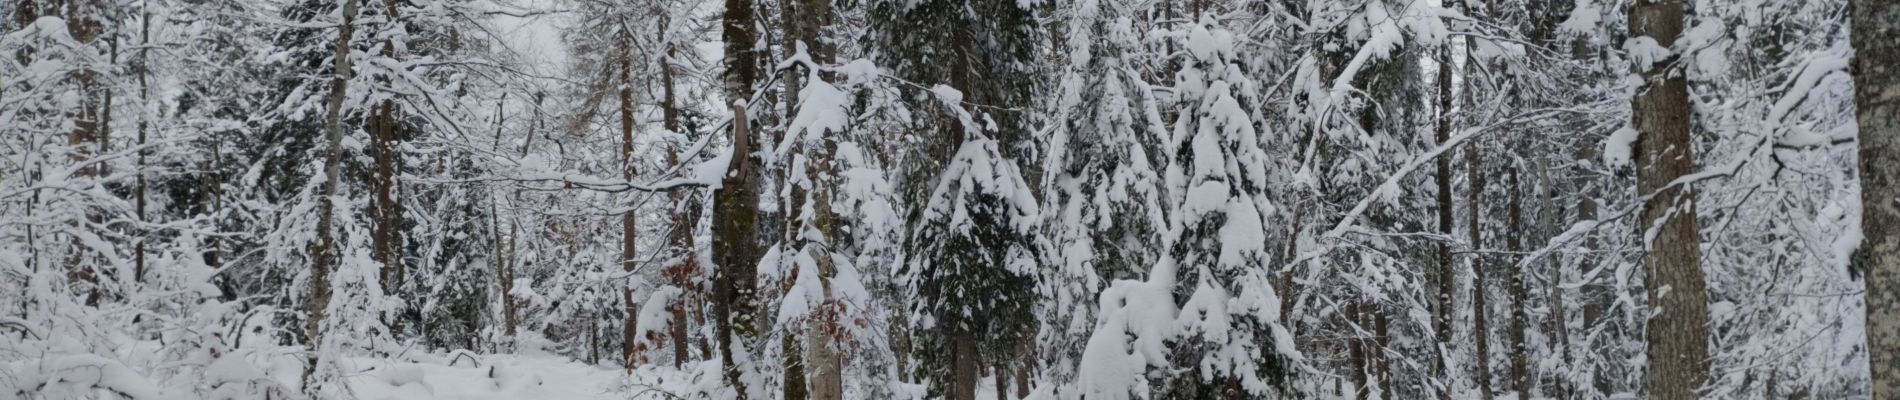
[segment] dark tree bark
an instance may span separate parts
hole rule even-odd
[[[1874,399],[1900,399],[1900,68],[1894,67],[1900,64],[1900,2],[1852,0],[1850,4],[1852,45],[1856,53],[1853,68],[1860,148],[1859,159],[1862,193],[1862,215],[1863,242],[1852,263],[1866,278],[1866,329]]]
[[[1512,309],[1509,337],[1511,344],[1511,370],[1510,383],[1520,399],[1529,397],[1531,384],[1528,361],[1530,354],[1529,348],[1526,342],[1528,318],[1528,289],[1524,277],[1527,272],[1518,265],[1523,256],[1514,255],[1523,251],[1523,237],[1528,234],[1523,221],[1522,188],[1520,184],[1520,168],[1509,168],[1507,175],[1507,183],[1510,193],[1507,215],[1509,233],[1507,239],[1508,250],[1512,252],[1509,287],[1511,293]]]
[[[1451,321],[1454,312],[1455,274],[1453,257],[1448,243],[1441,241],[1435,244],[1437,264],[1437,309],[1433,319],[1436,349],[1435,368],[1439,377],[1444,377],[1449,370],[1448,357],[1452,332]],[[1435,131],[1435,141],[1442,145],[1450,139],[1452,95],[1451,49],[1449,45],[1442,51],[1436,77],[1437,93],[1437,125]],[[1454,221],[1453,211],[1451,158],[1447,155],[1435,158],[1435,173],[1438,232],[1447,237],[1452,236]],[[1441,399],[1450,399],[1451,393],[1450,382],[1443,382],[1441,387],[1435,389]]]
[[[150,7],[141,7],[142,9],[138,73],[137,78],[139,86],[139,101],[137,129],[138,160],[135,193],[135,212],[140,221],[147,217],[147,183],[145,173],[147,165],[147,152],[144,147],[147,143],[149,126],[148,115],[145,109],[150,99],[150,86],[148,78],[150,71],[149,44],[150,46]],[[147,270],[147,245],[144,233],[140,233],[136,242],[135,255],[135,282],[144,283]]]
[[[1685,185],[1671,184],[1679,178],[1694,172],[1695,164],[1690,129],[1690,113],[1685,72],[1676,69],[1674,57],[1645,70],[1635,69],[1646,81],[1632,101],[1633,125],[1638,133],[1634,157],[1637,171],[1637,194],[1648,197],[1638,220],[1639,235],[1654,235],[1643,258],[1645,286],[1650,306],[1662,312],[1649,320],[1645,332],[1649,362],[1645,385],[1648,398],[1665,400],[1694,399],[1706,379],[1708,367],[1708,303],[1701,263],[1694,191]],[[1650,37],[1662,48],[1673,48],[1684,24],[1684,4],[1682,0],[1637,1],[1630,14],[1629,36],[1633,38]]]

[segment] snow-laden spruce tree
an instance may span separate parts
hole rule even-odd
[[[936,180],[910,236],[909,253],[898,278],[914,293],[908,300],[921,376],[931,381],[932,391],[952,399],[973,399],[981,366],[1005,362],[1021,351],[1019,347],[1035,326],[1029,313],[1035,298],[1038,207],[1015,164],[1003,156],[997,141],[974,129],[976,122],[966,113],[960,113],[961,93],[939,85],[931,93],[958,114],[967,138]]]
[[[1047,300],[1037,314],[1046,316],[1040,331],[1042,353],[1053,357],[1050,372],[1059,383],[1073,378],[1074,365],[1089,331],[1095,326],[1093,302],[1107,281],[1143,278],[1160,254],[1160,235],[1166,227],[1161,200],[1161,180],[1149,151],[1167,137],[1152,91],[1136,69],[1134,57],[1142,56],[1141,35],[1132,25],[1130,5],[1120,1],[1078,0],[1069,5],[1068,64],[1063,70],[1054,110],[1057,122],[1049,140],[1043,172],[1045,222],[1051,243],[1053,267],[1044,269]]]
[[[799,72],[807,75],[797,95],[798,110],[787,125],[786,136],[775,151],[774,159],[788,160],[785,193],[794,205],[789,228],[795,232],[770,250],[760,269],[768,285],[785,285],[772,330],[787,335],[787,360],[801,360],[803,372],[787,364],[783,379],[789,394],[806,394],[815,400],[843,399],[845,355],[872,336],[866,323],[875,304],[852,257],[838,246],[849,237],[847,225],[859,215],[847,211],[858,202],[842,187],[850,181],[843,168],[851,168],[851,161],[838,158],[840,148],[856,148],[856,141],[852,139],[852,95],[829,82],[820,72],[829,70],[802,45],[784,66],[801,65]],[[818,54],[819,59],[829,58],[829,54]],[[808,387],[798,387],[800,382],[808,382]]]
[[[1300,357],[1287,330],[1279,324],[1280,300],[1270,284],[1265,226],[1276,210],[1265,196],[1268,162],[1257,138],[1255,84],[1242,64],[1234,61],[1237,38],[1211,17],[1205,17],[1183,35],[1184,60],[1176,78],[1176,102],[1180,110],[1168,148],[1173,156],[1165,174],[1172,215],[1165,239],[1166,258],[1152,274],[1156,278],[1172,278],[1172,296],[1179,306],[1169,340],[1168,367],[1153,386],[1158,398],[1225,398],[1262,397],[1288,391],[1290,375]]]

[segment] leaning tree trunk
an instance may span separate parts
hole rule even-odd
[[[1650,307],[1662,311],[1650,319],[1645,330],[1649,365],[1644,384],[1648,398],[1665,400],[1694,399],[1706,378],[1708,367],[1708,306],[1700,255],[1694,191],[1675,181],[1695,169],[1690,130],[1690,112],[1686,80],[1671,58],[1644,70],[1639,65],[1634,72],[1641,74],[1645,82],[1632,101],[1633,126],[1639,132],[1634,156],[1637,173],[1637,193],[1648,198],[1638,219],[1639,236],[1648,241],[1643,259],[1646,291]],[[1685,6],[1682,0],[1638,1],[1630,13],[1629,36],[1633,38],[1651,37],[1663,49],[1672,48],[1682,30]]]
[[[1852,0],[1851,42],[1857,55],[1853,63],[1859,133],[1859,165],[1862,182],[1862,224],[1864,242],[1854,257],[1853,264],[1866,274],[1866,329],[1874,399],[1900,399],[1900,199],[1900,159],[1900,67],[1900,13],[1900,2]]]
[[[306,314],[305,328],[307,339],[307,363],[304,373],[304,389],[307,394],[317,395],[321,390],[316,372],[320,364],[323,338],[322,322],[331,296],[329,276],[335,262],[338,251],[333,231],[334,223],[334,199],[340,179],[343,135],[342,108],[352,70],[349,54],[357,11],[357,0],[345,0],[342,9],[342,21],[334,48],[334,70],[327,107],[327,127],[325,142],[324,180],[320,187],[317,200],[317,212],[316,243],[311,250],[312,268]]]

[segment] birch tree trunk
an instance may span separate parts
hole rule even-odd
[[[1640,65],[1633,72],[1641,75],[1645,82],[1632,101],[1633,125],[1638,134],[1634,157],[1637,171],[1637,194],[1648,197],[1636,225],[1647,249],[1643,258],[1645,284],[1649,305],[1660,312],[1650,319],[1644,332],[1649,362],[1644,385],[1649,399],[1682,400],[1698,398],[1697,392],[1706,380],[1708,365],[1708,306],[1702,270],[1694,192],[1684,185],[1671,184],[1679,178],[1694,172],[1695,164],[1690,133],[1690,113],[1685,72],[1675,69],[1676,58],[1672,56],[1643,71]],[[1684,24],[1684,4],[1682,0],[1637,1],[1630,14],[1629,31],[1630,38],[1653,37],[1655,45],[1668,50],[1675,44]]]
[[[1900,67],[1900,17],[1900,2],[1852,0],[1849,7],[1851,15],[1851,42],[1856,54],[1853,64],[1859,138],[1863,241],[1852,262],[1866,277],[1866,328],[1873,399],[1900,399]]]

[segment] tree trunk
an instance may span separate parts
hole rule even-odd
[[[1548,310],[1545,316],[1544,327],[1551,352],[1557,363],[1545,384],[1545,397],[1560,399],[1571,399],[1568,377],[1573,371],[1567,320],[1567,306],[1564,300],[1563,285],[1564,279],[1562,258],[1553,256],[1546,259],[1547,270],[1545,294]],[[1538,222],[1543,239],[1548,239],[1565,229],[1558,223],[1563,219],[1558,204],[1558,194],[1557,185],[1550,177],[1554,159],[1544,158],[1544,167],[1537,170],[1538,178],[1544,195],[1540,197]]]
[[[638,211],[626,210],[621,215],[623,236],[621,261],[623,272],[629,276],[623,276],[623,303],[626,307],[623,334],[623,354],[624,366],[629,373],[638,365],[637,329],[638,311],[634,298],[632,273],[637,269],[637,257]],[[620,56],[620,76],[618,93],[621,139],[621,164],[624,180],[631,182],[635,175],[633,152],[635,106],[633,96],[633,80],[631,76],[633,57],[630,50],[623,47]]]
[[[1650,307],[1662,311],[1648,321],[1645,332],[1649,369],[1644,379],[1648,398],[1665,400],[1694,399],[1706,379],[1708,367],[1708,304],[1701,264],[1694,192],[1683,185],[1671,184],[1679,178],[1694,172],[1695,165],[1690,134],[1690,113],[1686,80],[1672,58],[1647,70],[1634,70],[1646,80],[1632,101],[1633,125],[1638,132],[1635,156],[1638,195],[1648,196],[1637,224],[1643,237],[1653,237],[1643,258],[1645,285]],[[1684,5],[1682,0],[1637,1],[1629,17],[1629,37],[1653,37],[1657,45],[1668,50],[1675,44],[1684,24]]]
[[[668,236],[669,245],[673,248],[667,254],[677,257],[675,269],[669,276],[672,285],[682,290],[682,294],[671,308],[673,322],[671,326],[672,330],[675,368],[680,368],[690,357],[688,347],[690,326],[689,311],[697,302],[698,287],[694,281],[699,271],[693,240],[693,234],[699,217],[699,207],[692,190],[676,190],[668,194],[674,207],[672,215],[672,228]],[[684,135],[690,132],[681,132],[672,59],[676,52],[671,43],[665,43],[665,57],[660,66],[663,95],[661,101],[664,128],[670,133]],[[667,165],[681,165],[679,143],[669,143],[666,155]],[[658,24],[662,40],[666,40],[665,31],[669,20],[662,11]]]
[[[1373,377],[1376,387],[1382,398],[1391,398],[1393,394],[1391,387],[1391,370],[1392,362],[1387,356],[1386,350],[1390,343],[1390,318],[1388,313],[1384,311],[1378,302],[1372,302],[1371,308],[1374,337],[1370,351],[1369,357],[1372,363]]]
[[[950,386],[950,391],[947,395],[947,400],[976,400],[976,389],[981,376],[981,366],[975,338],[960,335],[950,339],[954,347],[953,368],[953,380]]]
[[[1863,243],[1853,259],[1853,265],[1866,276],[1866,329],[1874,399],[1900,399],[1900,203],[1900,138],[1900,67],[1900,28],[1900,2],[1851,0],[1851,39],[1856,55],[1853,64],[1860,146],[1859,161],[1861,184]]]
[[[723,87],[726,100],[732,104],[733,154],[721,187],[714,195],[714,231],[712,250],[718,264],[715,286],[716,330],[727,384],[734,388],[739,400],[746,400],[750,395],[742,379],[743,372],[732,353],[745,350],[756,338],[756,269],[759,259],[754,251],[755,243],[751,230],[756,229],[758,184],[750,175],[754,172],[749,169],[753,141],[746,113],[758,74],[757,54],[753,48],[756,38],[753,0],[725,0],[723,20],[724,66]]]
[[[1511,353],[1511,383],[1518,399],[1528,399],[1530,394],[1531,380],[1528,369],[1529,348],[1526,342],[1528,317],[1528,289],[1524,277],[1527,271],[1518,265],[1523,256],[1515,255],[1523,251],[1523,238],[1527,233],[1523,222],[1522,191],[1520,183],[1520,168],[1511,168],[1507,173],[1507,183],[1510,193],[1507,215],[1509,230],[1507,246],[1514,255],[1510,259],[1510,287],[1513,312],[1509,332],[1512,348]]]
[[[817,309],[806,329],[806,370],[809,374],[809,395],[812,400],[843,400],[843,389],[841,344],[835,334],[841,329],[838,312],[845,306],[835,303],[831,280],[839,273],[829,253],[830,241],[836,240],[835,216],[831,204],[837,182],[834,156],[837,145],[831,135],[838,132],[829,132],[819,145],[805,148],[807,163],[805,179],[811,186],[807,208],[812,211],[809,230],[821,233],[824,242],[815,242],[796,234],[799,229],[788,229],[785,243],[801,243],[801,247],[813,251],[825,300]],[[829,0],[799,0],[781,2],[783,9],[788,50],[793,50],[800,44],[815,63],[825,64],[833,62],[836,51],[823,32],[833,21]],[[786,109],[794,116],[798,107],[796,95],[801,84],[801,75],[808,72],[795,68],[786,70]],[[794,186],[794,195],[786,201],[788,220],[796,218],[796,203],[802,199]]]
[[[68,136],[70,159],[75,165],[80,165],[74,176],[95,179],[102,177],[107,173],[104,163],[94,163],[93,156],[106,152],[105,145],[107,115],[100,115],[109,107],[110,93],[99,86],[99,73],[88,64],[75,71],[74,79],[81,97],[81,103]],[[93,0],[77,0],[67,4],[68,34],[87,52],[103,31],[103,23],[98,14],[103,14],[102,5]],[[97,263],[81,255],[86,250],[75,234],[71,246],[69,281],[79,284],[79,289],[86,293],[85,305],[98,306],[102,291]],[[91,229],[90,225],[99,223],[100,216],[90,208],[84,211],[84,221],[76,223],[73,229],[80,231]]]
[[[741,400],[747,399],[749,395],[742,379],[743,371],[735,362],[734,351],[744,351],[756,338],[755,312],[757,256],[752,251],[752,236],[748,234],[755,226],[757,214],[757,190],[748,183],[752,139],[745,105],[736,102],[733,106],[733,154],[721,187],[714,195],[714,223],[713,252],[719,264],[715,281],[715,297],[716,331],[727,384],[733,387]]]
[[[804,363],[800,344],[794,335],[782,335],[781,350],[784,355],[784,365],[785,369],[781,400],[807,400],[809,396],[809,387],[807,383],[806,363]]]
[[[1589,333],[1591,328],[1605,321],[1610,299],[1608,285],[1598,280],[1609,280],[1600,272],[1576,289],[1576,296],[1582,309],[1581,318],[1583,336],[1568,360],[1572,368],[1586,367],[1585,361],[1593,354],[1600,354],[1601,347],[1596,344],[1597,335]],[[1589,167],[1599,162],[1598,144],[1593,140],[1579,140],[1575,142],[1571,186],[1570,190],[1576,197],[1574,222],[1597,221],[1598,204],[1594,195],[1601,189],[1596,186],[1592,177],[1596,173]],[[1580,276],[1592,276],[1591,272],[1598,267],[1592,256],[1599,248],[1599,239],[1593,235],[1587,235],[1582,241],[1582,253],[1576,256],[1576,270]],[[1602,372],[1601,366],[1593,363],[1588,365],[1587,382],[1575,382],[1573,389],[1581,394],[1586,384],[1593,388],[1598,395],[1607,395],[1611,391],[1608,378]],[[1581,59],[1589,56],[1588,45],[1580,39],[1573,48],[1573,58]]]
[[[1355,400],[1368,400],[1371,394],[1369,376],[1371,369],[1371,361],[1368,355],[1368,338],[1354,336],[1346,343],[1349,358],[1347,364],[1349,366],[1348,377],[1351,381]],[[1356,299],[1347,304],[1348,308],[1342,316],[1342,322],[1348,324],[1347,331],[1352,332],[1365,325],[1364,300]]]
[[[1470,258],[1473,279],[1471,288],[1473,321],[1474,361],[1473,371],[1480,397],[1487,400],[1492,398],[1488,340],[1489,333],[1485,267],[1483,254],[1482,195],[1487,181],[1481,172],[1481,148],[1475,140],[1466,151],[1467,178],[1471,186],[1467,194],[1469,243],[1473,252]]]
[[[306,314],[307,363],[304,372],[304,391],[310,395],[317,395],[322,389],[317,375],[323,343],[322,321],[330,299],[330,273],[336,260],[337,244],[334,238],[334,201],[341,173],[343,128],[342,107],[352,70],[349,54],[357,11],[357,0],[344,0],[341,14],[343,19],[334,48],[333,58],[335,63],[327,107],[327,123],[324,180],[319,190],[317,204],[316,243],[311,252],[312,268]]]
[[[384,293],[391,295],[399,295],[405,278],[401,250],[403,246],[402,227],[402,214],[397,191],[400,147],[397,143],[397,117],[393,98],[386,98],[374,108],[366,123],[372,141],[370,149],[375,164],[372,188],[374,194],[371,211],[374,224],[371,246],[372,257],[382,266],[381,275]],[[384,0],[386,19],[393,24],[399,24],[399,10],[395,0]],[[382,56],[392,58],[397,56],[394,49],[398,47],[393,37],[385,40]],[[403,324],[403,312],[392,320],[392,332],[401,333]],[[381,76],[376,79],[384,85],[389,84],[391,77]]]
[[[150,38],[150,7],[141,7],[141,26],[138,74],[139,96],[137,131],[138,160],[135,193],[135,210],[137,219],[142,221],[147,215],[147,184],[145,174],[147,163],[147,152],[145,148],[147,143],[149,123],[146,110],[150,100],[150,87],[148,78],[150,70],[149,52]],[[135,261],[135,281],[144,284],[147,270],[147,240],[143,231],[136,235]]]
[[[1486,289],[1487,275],[1484,270],[1482,223],[1482,196],[1485,190],[1486,178],[1482,173],[1482,141],[1472,140],[1465,153],[1468,179],[1470,187],[1467,193],[1469,245],[1473,252],[1470,259],[1473,278],[1471,290],[1473,309],[1474,370],[1477,387],[1481,399],[1488,400],[1492,399],[1489,340],[1487,293]],[[1464,52],[1463,72],[1465,89],[1461,94],[1465,111],[1470,112],[1475,110],[1476,102],[1471,92],[1476,86],[1473,79],[1477,61],[1473,53],[1476,43],[1474,38],[1467,35]],[[1470,2],[1460,2],[1465,15],[1476,15],[1471,13]]]
[[[1436,339],[1435,376],[1444,381],[1435,389],[1440,399],[1449,399],[1451,395],[1448,356],[1452,332],[1451,323],[1454,314],[1455,274],[1453,258],[1448,242],[1442,240],[1436,243],[1438,289],[1436,293],[1437,299],[1437,309],[1433,320]],[[1450,139],[1452,90],[1451,51],[1448,44],[1441,53],[1441,59],[1437,73],[1437,125],[1435,131],[1436,140],[1441,146]],[[1453,213],[1451,160],[1448,154],[1435,158],[1435,172],[1438,232],[1448,238],[1453,235],[1454,218]]]

